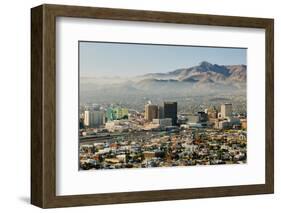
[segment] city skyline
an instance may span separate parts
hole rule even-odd
[[[144,106],[144,112],[138,112],[134,110],[111,105],[110,106],[94,104],[91,108],[85,107],[85,111],[81,110],[80,118],[79,163],[79,169],[84,170],[90,170],[132,168],[166,167],[179,166],[214,165],[227,164],[242,164],[247,162],[247,139],[247,125],[246,114],[237,114],[233,109],[231,103],[223,103],[218,111],[215,107],[210,107],[192,114],[178,113],[177,106],[177,102],[164,102],[162,106],[149,103]],[[162,107],[163,112],[160,112]]]
[[[217,47],[186,46],[178,45],[142,44],[125,43],[93,42],[80,41],[79,43],[80,77],[130,77],[152,73],[163,73],[172,71],[177,69],[190,67],[198,65],[201,61],[207,61],[213,64],[224,65],[247,65],[247,48]]]

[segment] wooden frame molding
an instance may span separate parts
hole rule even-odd
[[[274,75],[274,19],[239,17],[163,12],[134,10],[101,8],[56,5],[49,5],[45,4],[31,9],[31,203],[39,207],[45,208],[90,205],[124,203],[155,201],[229,196],[260,194],[274,193]],[[180,189],[149,191],[80,195],[56,196],[56,189],[56,82],[56,40],[56,17],[64,17],[87,18],[119,20],[185,24],[257,28],[265,29],[266,33],[266,135],[265,139],[266,146],[266,183],[257,185],[228,186],[188,189]]]

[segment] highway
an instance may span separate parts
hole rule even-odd
[[[137,138],[141,136],[144,138],[150,138],[156,136],[158,136],[162,133],[160,132],[148,132],[142,131],[144,132],[130,132],[114,134],[106,134],[98,136],[99,135],[92,136],[82,137],[79,139],[79,143],[82,144],[89,144],[105,142],[108,140],[117,139],[115,138],[122,137],[130,137]]]

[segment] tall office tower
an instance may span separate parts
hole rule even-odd
[[[114,111],[110,106],[106,111],[106,117],[105,115],[106,119],[107,123],[108,121],[112,121],[116,119],[116,117]]]
[[[177,102],[164,102],[164,118],[172,118],[172,125],[176,125],[177,123]]]
[[[232,115],[232,104],[230,103],[224,103],[226,104],[222,104],[221,107],[221,114],[222,118],[231,117]]]
[[[92,126],[95,127],[99,127],[99,126],[104,124],[105,122],[105,115],[103,111],[93,111],[92,114],[93,112],[92,122]]]
[[[158,117],[159,119],[163,119],[164,117],[164,107],[162,106],[158,106]]]
[[[86,110],[84,114],[85,114],[84,121],[84,125],[88,127],[99,127],[99,126],[104,124],[105,123],[105,119],[104,112],[102,111],[90,111]]]
[[[79,129],[84,129],[84,118],[80,118],[79,121]]]
[[[145,107],[145,120],[149,121],[150,122],[154,119],[158,118],[158,106],[156,105],[150,104],[146,104]]]
[[[91,114],[90,111],[86,110],[84,113],[84,125],[87,127],[91,126],[90,125],[90,121],[91,117],[90,119]]]

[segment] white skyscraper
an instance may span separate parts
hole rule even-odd
[[[226,104],[222,104],[221,107],[221,114],[222,118],[231,117],[232,115],[232,104],[230,103],[224,103]]]
[[[88,111],[88,110],[84,112],[84,125],[88,127],[90,126],[90,121],[91,117],[90,119],[91,114],[90,111]]]

